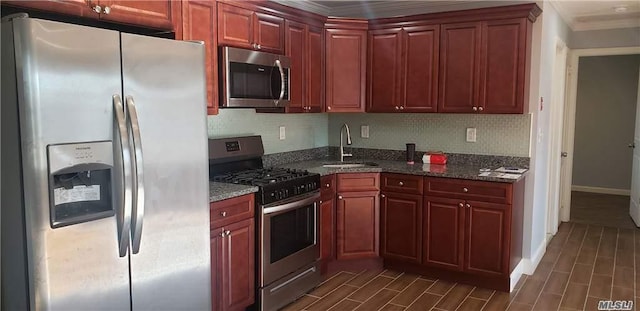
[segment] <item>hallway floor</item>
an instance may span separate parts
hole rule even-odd
[[[341,272],[331,277],[314,290],[283,309],[288,311],[297,310],[475,310],[597,310],[597,301],[602,300],[633,300],[640,303],[640,290],[637,286],[640,279],[640,229],[622,229],[574,223],[563,223],[549,244],[546,252],[534,274],[530,276],[524,274],[513,293],[499,292],[476,287],[387,270],[383,271]]]
[[[571,222],[578,223],[598,225],[618,228],[635,229],[636,227],[629,215],[629,205],[630,197],[622,195],[615,195],[572,191],[571,196],[571,207],[570,216]]]

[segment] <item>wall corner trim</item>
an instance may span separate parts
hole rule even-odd
[[[544,239],[540,244],[531,258],[523,258],[521,262],[524,262],[523,266],[523,273],[528,275],[532,275],[535,271],[541,260],[546,251],[546,247],[547,243],[546,239]]]

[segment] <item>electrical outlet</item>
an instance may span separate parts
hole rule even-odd
[[[279,129],[279,139],[281,140],[285,140],[286,138],[286,130],[285,126],[280,126]]]
[[[369,126],[367,125],[362,125],[361,128],[361,138],[369,138]]]
[[[466,131],[466,141],[469,142],[476,142],[476,128],[467,128]]]

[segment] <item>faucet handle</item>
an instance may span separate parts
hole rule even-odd
[[[345,156],[350,157],[354,155],[350,153],[349,153],[344,153],[343,156]]]

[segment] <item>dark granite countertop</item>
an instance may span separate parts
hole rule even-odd
[[[241,185],[228,183],[209,182],[209,191],[210,202],[215,202],[256,192],[258,191],[258,187],[254,186]]]
[[[378,172],[406,174],[437,177],[453,178],[486,181],[512,183],[520,180],[526,176],[528,171],[523,174],[517,179],[513,179],[494,177],[486,177],[478,176],[481,168],[495,169],[499,167],[493,167],[481,166],[477,164],[448,164],[444,165],[430,164],[423,164],[420,162],[410,165],[403,161],[377,160],[360,160],[357,162],[373,162],[379,165],[355,168],[328,168],[322,167],[323,164],[332,163],[336,163],[336,161],[324,160],[309,160],[278,165],[281,167],[295,169],[302,169],[321,174],[322,176],[337,173]]]

